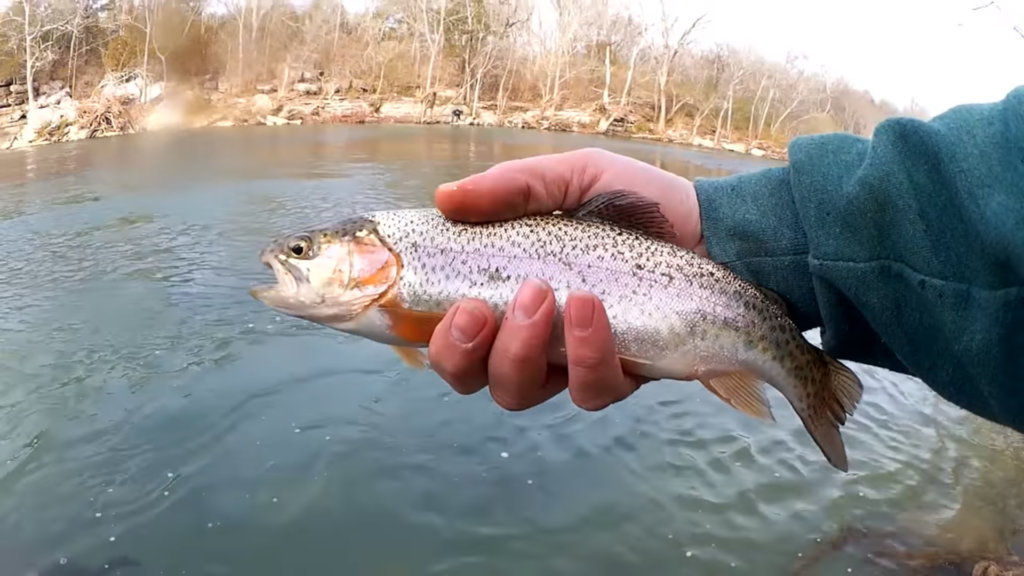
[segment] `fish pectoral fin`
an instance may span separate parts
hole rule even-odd
[[[428,345],[435,329],[443,318],[443,314],[432,312],[419,311],[406,308],[396,301],[384,301],[379,306],[380,311],[386,317],[389,332],[410,346],[424,346]]]
[[[396,346],[392,346],[392,348],[403,362],[409,366],[418,369],[426,369],[429,365],[427,356],[422,349],[410,347]]]
[[[576,209],[563,213],[565,217],[583,220],[600,221],[638,232],[666,242],[674,243],[678,241],[677,233],[672,224],[662,212],[659,203],[637,193],[626,190],[615,190],[596,195],[579,205]]]
[[[726,403],[743,413],[758,419],[770,422],[776,422],[765,392],[764,383],[755,375],[748,372],[738,371],[723,374],[710,378],[703,378],[699,381],[710,391]]]

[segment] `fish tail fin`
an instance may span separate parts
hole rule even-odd
[[[793,403],[795,410],[810,435],[829,463],[836,468],[844,472],[848,472],[848,459],[840,428],[852,414],[862,398],[863,386],[856,374],[846,366],[818,349],[822,361],[814,363],[817,369],[805,371],[799,383],[800,389],[793,392],[800,401]]]

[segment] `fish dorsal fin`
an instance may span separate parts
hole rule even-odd
[[[576,209],[564,212],[563,216],[578,219],[604,222],[641,233],[671,243],[677,242],[678,236],[671,222],[664,216],[658,203],[637,193],[626,190],[616,190],[596,195],[579,205]]]
[[[762,287],[757,287],[760,292],[770,301],[779,308],[782,313],[784,314],[788,313],[787,306],[784,300],[775,292],[769,289]]]
[[[726,403],[743,413],[758,419],[770,422],[775,421],[769,402],[764,389],[764,383],[753,374],[746,372],[730,372],[711,378],[701,379],[701,383],[709,390]]]

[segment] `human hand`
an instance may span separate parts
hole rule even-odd
[[[614,340],[604,306],[594,295],[579,290],[570,294],[564,306],[567,367],[548,365],[547,348],[555,310],[554,292],[542,279],[531,279],[523,283],[500,325],[489,307],[482,301],[466,298],[452,307],[435,330],[428,349],[431,367],[457,392],[470,395],[488,386],[495,403],[508,410],[523,410],[540,404],[568,388],[573,403],[586,410],[599,410],[630,396],[644,381],[624,372],[616,356]],[[499,163],[486,171],[437,188],[434,200],[439,210],[450,219],[471,222],[494,221],[572,209],[597,194],[623,189],[632,190],[659,203],[662,211],[675,228],[679,245],[705,256],[697,200],[691,181],[640,161],[594,147],[558,154],[543,155]]]

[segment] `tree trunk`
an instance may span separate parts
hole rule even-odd
[[[501,118],[503,114],[505,103],[507,97],[505,89],[506,83],[509,77],[514,58],[510,55],[506,60],[506,64],[499,86],[497,99],[498,113],[498,117]]]
[[[148,100],[149,80],[148,72],[149,56],[151,40],[151,33],[152,29],[151,16],[150,12],[152,8],[147,1],[145,8],[145,17],[146,23],[143,62],[142,85],[140,103],[145,104]]]
[[[611,67],[611,44],[607,43],[605,49],[605,74],[603,96],[603,103],[606,109],[610,107],[610,97]]]
[[[240,90],[244,83],[244,42],[245,38],[244,31],[244,2],[241,7],[241,11],[238,17],[238,53],[237,57],[238,75],[238,85],[236,86],[236,90]]]
[[[762,77],[759,87],[751,104],[750,117],[748,127],[748,139],[752,141],[754,140],[754,128],[757,106],[767,79],[766,77]]]
[[[636,61],[640,51],[640,46],[639,44],[633,48],[626,80],[621,94],[619,106],[625,107],[627,103],[635,69]]]
[[[34,68],[32,44],[34,37],[30,32],[31,9],[29,0],[23,0],[24,20],[25,58],[26,80],[26,85],[28,104],[28,109],[31,110],[35,108],[35,96],[33,84]]]
[[[664,63],[658,75],[658,86],[656,104],[658,112],[658,122],[657,126],[658,132],[662,134],[666,131],[667,119],[667,103],[666,92],[668,76],[668,64]]]
[[[75,10],[76,10],[69,50],[68,63],[67,83],[72,97],[74,97],[74,90],[76,79],[76,74],[79,28],[82,9],[80,2],[77,0],[75,2]]]
[[[757,139],[759,140],[763,138],[763,133],[768,113],[769,113],[772,101],[774,97],[775,91],[774,87],[770,89],[769,94],[763,108],[757,132]]]
[[[339,38],[343,9],[344,7],[343,0],[337,0],[337,7],[335,21],[334,34],[331,53],[333,58],[337,59],[337,46]]]

